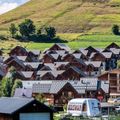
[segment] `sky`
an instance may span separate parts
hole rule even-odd
[[[22,4],[23,4],[28,1],[30,0],[0,0],[0,14],[2,14],[11,10],[17,7]]]

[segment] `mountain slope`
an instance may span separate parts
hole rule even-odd
[[[32,19],[37,26],[38,27],[47,25],[51,25],[55,27],[56,28],[58,32],[63,33],[109,33],[111,32],[111,28],[113,24],[117,24],[120,25],[120,0],[31,0],[31,1],[20,7],[5,14],[0,16],[0,31],[3,32],[7,30],[9,25],[12,23],[18,23],[22,21],[26,18],[28,18]]]

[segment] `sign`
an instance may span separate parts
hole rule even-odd
[[[82,106],[79,104],[75,105],[77,104],[71,104],[69,105],[68,106],[68,110],[73,111],[81,111]]]

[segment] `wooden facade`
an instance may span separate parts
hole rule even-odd
[[[43,58],[44,63],[53,63],[57,61],[58,60],[56,60],[49,54],[45,54]]]
[[[57,106],[63,106],[68,103],[68,101],[74,98],[80,98],[81,97],[78,93],[71,85],[72,84],[67,83],[58,93],[54,94],[54,105]]]
[[[17,61],[13,59],[13,60],[8,63],[7,64],[7,69],[12,68],[10,67],[14,67],[16,71],[24,71],[25,70],[25,66],[22,64],[20,64],[19,60],[17,63]]]
[[[20,46],[17,46],[11,50],[9,54],[11,56],[15,56],[13,55],[20,56],[27,56],[28,53],[25,48],[24,48]]]
[[[73,59],[69,64],[69,66],[73,66],[78,67],[76,68],[83,70],[81,71],[86,71],[87,67],[87,65],[83,62],[85,61],[81,60],[80,61],[76,59]]]
[[[98,77],[100,79],[104,80],[109,81],[110,89],[110,93],[120,93],[120,70],[119,69],[116,69],[112,70],[103,74]]]
[[[71,67],[72,68],[67,69],[66,71],[59,75],[58,75],[56,79],[59,80],[80,80],[81,77],[85,77],[78,71],[78,72]]]
[[[42,80],[55,80],[56,79],[54,75],[52,73],[48,72],[39,78]]]
[[[105,62],[106,60],[105,56],[98,52],[96,53],[95,54],[92,58],[93,61],[101,61]]]
[[[66,62],[70,62],[74,60],[76,58],[71,54],[67,54],[67,55],[63,57],[63,61]]]
[[[50,120],[53,120],[53,110],[46,106],[35,100],[34,101],[28,104],[23,107],[20,108],[16,111],[11,114],[4,113],[0,113],[0,120],[20,120],[20,113],[43,113],[47,112],[50,113]]]

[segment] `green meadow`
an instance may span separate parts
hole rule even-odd
[[[120,36],[110,35],[86,35],[82,36],[84,35],[81,36],[79,35],[73,40],[68,41],[68,43],[63,43],[66,44],[73,50],[81,48],[84,48],[90,46],[90,45],[97,48],[103,48],[110,44],[110,43],[114,42],[118,44],[119,46],[120,44]],[[48,48],[54,44],[55,43],[45,43],[29,42],[19,42],[16,40],[4,40],[0,42],[1,49],[2,47],[3,49],[5,52],[5,53],[7,52],[14,47],[18,45],[22,46],[28,49],[37,49],[42,51],[47,48]]]

